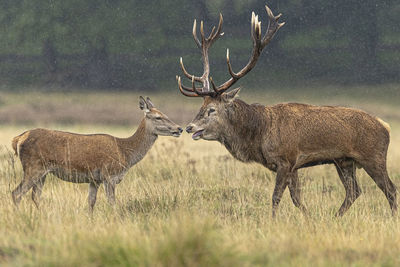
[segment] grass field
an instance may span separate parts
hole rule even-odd
[[[36,209],[29,195],[25,196],[19,208],[15,209],[12,203],[10,193],[20,181],[22,173],[20,163],[10,152],[10,141],[12,137],[31,127],[41,126],[83,133],[105,132],[122,137],[132,134],[140,118],[137,93],[99,93],[28,93],[24,95],[16,93],[1,93],[0,98],[0,142],[2,146],[0,165],[0,266],[11,266],[247,266],[349,266],[400,266],[400,216],[392,217],[385,197],[363,170],[358,170],[357,174],[363,193],[342,219],[332,216],[344,200],[344,190],[333,166],[321,166],[302,170],[300,174],[303,191],[302,196],[311,214],[307,220],[292,204],[289,194],[285,192],[276,220],[271,219],[271,197],[275,179],[274,173],[256,164],[244,164],[234,160],[219,143],[203,141],[194,142],[186,133],[180,138],[160,137],[145,158],[130,170],[117,189],[117,205],[113,208],[108,206],[103,188],[99,190],[98,199],[93,217],[88,214],[87,196],[88,186],[64,182],[51,176],[47,179],[42,196],[41,209]],[[360,107],[388,121],[392,127],[388,161],[389,174],[396,185],[400,188],[400,115],[399,96],[396,85],[377,90],[373,88],[349,88],[341,89],[323,88],[319,94],[310,89],[295,94],[285,91],[275,91],[267,93],[241,93],[243,100],[268,104],[289,101],[297,101],[318,104],[333,104]],[[184,125],[195,115],[201,101],[182,97],[177,94],[171,96],[153,95],[153,102],[172,118]]]

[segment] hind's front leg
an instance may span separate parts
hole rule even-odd
[[[98,188],[99,186],[100,185],[94,182],[90,182],[89,187],[89,194],[88,199],[89,207],[89,211],[92,215],[94,207],[94,206],[96,202]]]
[[[103,182],[105,190],[109,204],[113,206],[115,205],[115,184],[111,179],[109,180],[104,180],[104,182]]]
[[[115,198],[115,186],[121,182],[124,177],[125,173],[122,173],[122,174],[110,177],[109,177],[103,181],[104,186],[108,201],[110,205],[114,206],[116,201]]]

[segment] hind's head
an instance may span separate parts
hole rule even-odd
[[[181,127],[168,118],[165,114],[158,110],[151,101],[148,96],[145,100],[141,95],[139,103],[140,109],[144,111],[145,118],[146,124],[146,128],[150,130],[153,134],[158,135],[179,137],[183,131]]]

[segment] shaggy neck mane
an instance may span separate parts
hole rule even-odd
[[[226,130],[225,128],[220,141],[228,149],[233,156],[243,161],[262,161],[260,153],[261,153],[261,147],[260,143],[263,135],[267,128],[267,118],[264,106],[257,104],[250,105],[239,99],[235,99],[231,105],[227,109],[228,125]]]

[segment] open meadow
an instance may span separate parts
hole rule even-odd
[[[271,219],[271,198],[275,180],[274,173],[257,164],[244,164],[234,159],[218,142],[194,141],[185,132],[180,138],[160,137],[145,158],[131,169],[116,189],[117,205],[113,208],[107,204],[103,186],[99,191],[93,217],[89,216],[87,200],[88,185],[68,183],[51,176],[46,180],[39,210],[34,205],[28,192],[17,209],[12,205],[11,192],[21,180],[22,171],[20,162],[12,153],[10,144],[12,137],[34,127],[43,127],[82,133],[106,133],[121,137],[131,136],[143,115],[138,106],[138,98],[142,93],[38,92],[0,92],[0,99],[0,238],[0,266],[302,266],[347,266],[400,266],[400,215],[392,217],[387,200],[369,176],[362,170],[357,170],[358,180],[363,192],[343,218],[334,217],[344,198],[345,192],[334,167],[329,165],[303,169],[299,172],[302,185],[302,197],[311,215],[307,220],[293,205],[287,189],[281,202],[276,219]],[[391,178],[400,189],[400,88],[396,84],[380,88],[366,87],[299,89],[296,94],[288,90],[271,90],[264,92],[243,89],[239,97],[249,103],[256,102],[270,104],[293,101],[324,105],[342,105],[360,108],[380,117],[391,125],[391,141],[388,154],[388,170]],[[176,89],[170,94],[149,94],[155,105],[183,127],[194,117],[202,100],[183,97]]]

